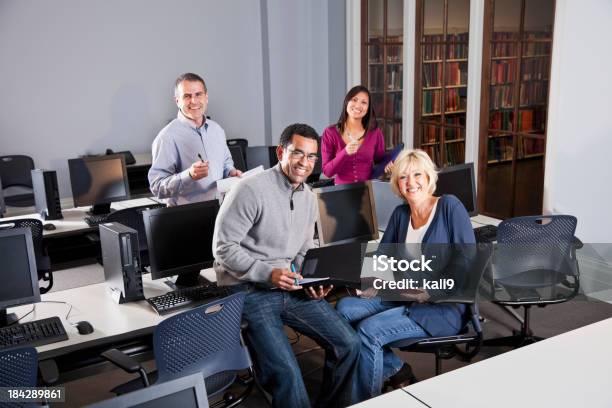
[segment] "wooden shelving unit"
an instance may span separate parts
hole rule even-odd
[[[415,63],[415,114],[414,145],[426,151],[439,167],[463,163],[465,159],[465,150],[467,91],[469,24],[469,0],[417,0],[416,9],[416,37],[418,42]]]
[[[546,129],[555,1],[551,0],[528,1],[524,0],[486,0],[483,46],[483,59],[479,153],[478,202],[481,213],[503,219],[514,216],[540,214],[542,210],[545,151],[547,134]]]
[[[403,0],[361,0],[361,73],[362,83],[368,87],[372,95],[371,103],[375,111],[379,126],[382,130],[385,138],[386,149],[391,149],[402,142],[403,57]]]

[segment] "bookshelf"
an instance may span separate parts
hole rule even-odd
[[[542,214],[545,150],[547,134],[546,127],[555,2],[554,0],[485,0],[481,112],[480,125],[478,199],[481,213],[503,219],[514,216]]]
[[[385,146],[387,150],[402,142],[403,57],[403,0],[361,0],[361,75],[362,81],[370,90],[372,97],[371,103],[385,138]]]
[[[465,162],[465,156],[468,56],[470,0],[417,0],[416,5],[416,36],[418,44],[415,59],[415,113],[414,146],[425,150],[440,168]]]

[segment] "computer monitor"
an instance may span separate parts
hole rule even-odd
[[[4,195],[2,187],[2,182],[0,178],[0,218],[2,218],[6,212],[6,208],[4,199]]]
[[[434,196],[440,196],[444,194],[450,194],[454,195],[462,202],[470,216],[474,216],[478,215],[476,196],[474,169],[473,163],[466,163],[447,167],[442,169],[438,174],[438,178],[436,190]]]
[[[92,204],[91,214],[105,214],[110,212],[110,203],[129,199],[130,194],[124,156],[120,154],[114,154],[104,156],[86,157],[68,160],[68,165],[75,208]]]
[[[376,215],[378,222],[378,229],[384,232],[391,216],[396,207],[400,205],[405,204],[404,200],[397,196],[391,189],[391,184],[386,181],[372,180],[373,192],[376,210]]]
[[[247,168],[242,150],[242,147],[238,145],[229,145],[228,148],[231,154],[234,163],[234,167],[239,170],[243,172],[247,170]]]
[[[378,239],[378,227],[371,181],[339,185],[312,189],[316,193],[319,212],[317,226],[319,241],[321,245],[336,243],[361,242]]]
[[[36,264],[36,258],[32,238],[32,234],[30,228],[11,228],[0,230],[0,275],[2,279],[2,285],[0,285],[0,328],[12,323],[16,320],[13,314],[8,315],[6,309],[10,307],[38,302],[40,301],[40,294]]]
[[[212,241],[216,217],[219,210],[219,204],[217,200],[202,202],[143,211],[143,217],[149,253],[149,259],[152,278],[157,279],[178,275],[176,286],[193,286],[198,284],[200,270],[212,267],[214,259],[212,249]]]
[[[261,165],[265,169],[271,168],[270,150],[269,146],[248,146],[246,155],[247,161],[247,169],[250,170],[257,167]]]
[[[89,405],[85,408],[128,408],[132,407],[145,408],[165,408],[169,407],[192,408],[209,408],[203,376],[201,373],[195,373],[187,376],[152,385],[148,387],[119,396],[114,398]]]
[[[270,167],[273,167],[279,162],[277,154],[277,147],[279,146],[268,146],[269,155]]]

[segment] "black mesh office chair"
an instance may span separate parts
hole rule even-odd
[[[32,236],[36,259],[37,270],[39,279],[48,282],[47,287],[40,287],[40,293],[43,294],[48,292],[53,287],[53,276],[51,268],[50,258],[46,253],[43,243],[43,223],[37,219],[17,219],[0,223],[0,229],[9,228],[31,228]]]
[[[5,201],[7,206],[24,207],[32,206],[35,204],[33,190],[31,175],[31,171],[35,168],[33,158],[23,155],[9,155],[0,157],[0,178],[2,181],[3,189],[10,187],[26,187],[33,191],[28,193],[7,196],[5,193]]]
[[[227,393],[213,406],[222,405],[228,408],[239,404],[251,392],[253,385],[252,361],[241,336],[241,320],[245,293],[238,293],[173,316],[161,322],[155,329],[153,343],[157,371],[147,374],[141,365],[115,348],[107,351],[101,355],[128,372],[140,374],[140,378],[115,388],[113,392],[122,394],[150,384],[163,382],[193,373],[201,373],[205,379],[206,389],[209,397],[219,396],[237,380],[246,387],[239,396]],[[238,376],[237,371],[248,370],[248,377],[244,379]]]
[[[537,305],[541,307],[570,300],[579,293],[579,271],[576,255],[577,241],[574,237],[577,223],[576,217],[564,215],[518,217],[505,220],[499,225],[497,233],[497,245],[493,257],[491,272],[487,277],[493,290],[492,296],[493,302],[502,306],[523,307],[524,311],[520,331],[516,331],[510,336],[486,340],[483,345],[518,347],[543,339],[532,334],[530,326],[530,308]]]
[[[105,222],[113,222],[122,224],[137,231],[138,235],[138,240],[141,263],[143,267],[149,265],[148,247],[142,213],[147,210],[150,209],[165,207],[165,204],[160,203],[156,204],[151,203],[150,205],[139,206],[115,211],[108,215]]]
[[[480,350],[483,337],[477,300],[480,281],[491,260],[492,244],[484,244],[472,245],[463,245],[461,249],[470,252],[471,262],[461,281],[461,288],[453,295],[446,298],[438,303],[452,303],[465,305],[465,312],[463,316],[464,326],[458,335],[418,338],[399,340],[389,344],[389,347],[412,352],[431,353],[435,354],[435,374],[440,375],[442,360],[458,357],[464,361],[470,361]],[[465,349],[458,347],[463,345]]]
[[[36,387],[37,383],[38,359],[37,350],[33,347],[22,347],[20,348],[13,348],[0,351],[0,387],[12,388],[21,387]],[[29,403],[25,402],[21,403],[6,403],[6,405],[0,404],[1,406],[14,407],[40,407],[39,403]]]

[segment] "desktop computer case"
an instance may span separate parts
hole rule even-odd
[[[107,223],[99,225],[100,237],[104,270],[105,280],[112,297],[119,303],[122,303],[144,299],[139,252],[138,237],[137,231],[118,223]]]
[[[36,212],[45,220],[54,220],[63,218],[61,210],[60,199],[56,172],[51,170],[35,169],[31,171],[32,182],[35,200]]]

